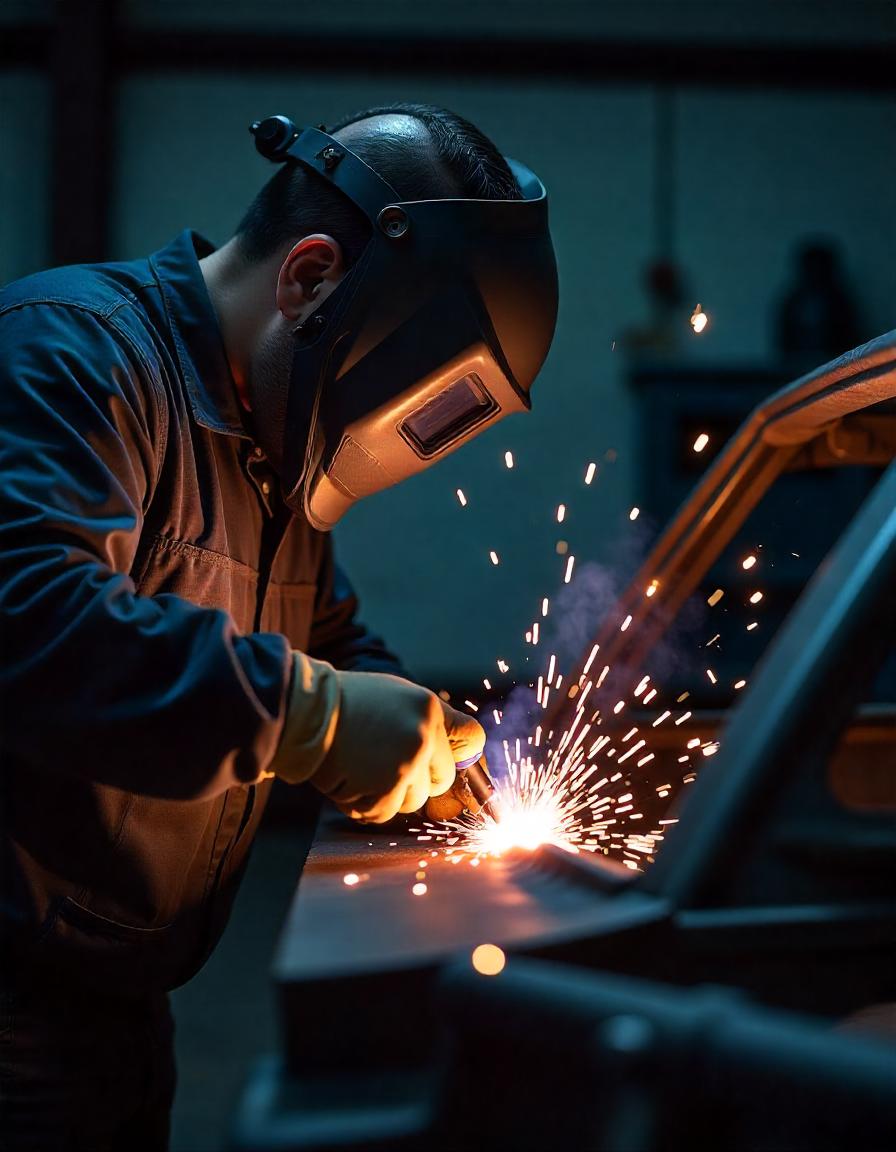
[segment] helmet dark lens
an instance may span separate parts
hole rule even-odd
[[[468,374],[441,391],[404,420],[400,426],[401,434],[423,458],[433,456],[486,420],[498,410],[498,405],[475,374]]]

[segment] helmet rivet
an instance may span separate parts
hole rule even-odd
[[[381,230],[390,238],[397,239],[406,234],[410,225],[409,218],[403,209],[394,205],[389,205],[381,211],[377,219]]]

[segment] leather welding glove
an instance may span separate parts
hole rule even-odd
[[[445,792],[455,780],[455,761],[440,700],[427,690],[392,675],[370,672],[338,671],[329,664],[296,652],[287,718],[281,743],[269,769],[289,783],[311,782],[349,816],[372,823],[384,823],[400,812],[409,813],[421,808],[429,797]]]

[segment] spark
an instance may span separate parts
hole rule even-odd
[[[471,956],[471,962],[474,969],[482,975],[491,976],[497,975],[504,969],[506,962],[505,954],[501,948],[491,944],[481,944],[474,949]]]
[[[549,600],[546,596],[542,602],[542,617],[547,617],[549,608]]]
[[[428,890],[426,883],[418,882],[413,885],[411,892],[416,896],[422,896],[426,894]]]
[[[701,749],[703,756],[708,757],[713,755],[718,751],[720,746],[718,742],[712,742]]]
[[[564,579],[564,583],[569,584],[572,576],[575,559],[574,555],[570,555],[566,567]]]
[[[724,597],[724,591],[721,589],[717,589],[708,597],[707,602],[709,606],[714,606]]]
[[[597,466],[595,462],[590,462],[587,467],[584,481],[586,485],[590,485],[595,475]]]
[[[623,632],[627,630],[631,624],[633,618],[631,615],[627,615],[620,627],[620,631]]]
[[[759,603],[763,597],[763,593],[760,591],[755,591],[749,598],[750,603],[755,604]]]
[[[587,675],[593,662],[595,657],[599,650],[599,644],[594,644],[583,670],[583,675]]]
[[[676,699],[676,703],[681,703],[689,697],[690,694],[687,690],[679,695]]]
[[[644,704],[648,704],[656,697],[657,693],[657,689],[653,688],[644,696],[643,701]]]
[[[568,542],[564,540],[560,540],[556,542],[555,550],[558,555],[565,555],[568,551]]]
[[[356,873],[351,872],[344,875],[343,882],[346,886],[356,886],[360,881],[360,876]]]
[[[504,455],[505,464],[508,469],[512,469],[514,466],[514,460],[512,452],[508,450]]]
[[[751,631],[758,627],[758,622],[754,621],[755,622],[751,622],[747,627],[747,631]]]
[[[734,689],[737,690],[742,689],[746,684],[746,679],[742,679],[734,683]]]
[[[709,679],[712,684],[717,684],[717,679],[712,669],[706,669],[706,673]]]
[[[624,701],[620,701],[613,707],[614,714],[619,714],[623,710],[624,706]]]
[[[674,721],[675,725],[678,726],[685,722],[686,720],[690,718],[692,714],[690,711],[686,711],[679,717]]]
[[[493,565],[497,566],[499,563],[499,558],[497,553],[493,549],[489,553],[490,558]]]
[[[492,685],[488,679],[489,678],[485,678],[483,679],[483,683],[484,687],[488,690],[491,690]]]
[[[635,506],[630,510],[629,517],[630,521],[635,521],[638,517],[640,513],[639,507]]]
[[[556,518],[558,523],[562,523],[565,517],[566,509],[565,504],[560,503],[557,509]]]
[[[696,453],[701,453],[709,443],[709,436],[705,433],[701,433],[697,437],[693,445],[693,451]]]
[[[757,557],[750,553],[742,562],[742,567],[744,570],[748,570],[754,567],[757,562]]]
[[[474,712],[478,712],[478,706],[471,700],[468,699],[463,702]]]
[[[467,506],[467,499],[462,489],[458,488],[456,491],[456,495],[459,502],[462,507]]]
[[[509,672],[509,666],[505,660],[499,658],[496,663],[498,668],[500,672],[505,673]]]
[[[539,639],[539,622],[534,622],[532,629],[532,644],[537,646]]]
[[[659,586],[659,582],[655,579],[650,582],[650,584],[645,591],[646,597],[650,598],[654,596]]]
[[[690,318],[690,323],[693,330],[696,334],[702,333],[706,328],[709,321],[709,317],[702,309],[698,302]]]

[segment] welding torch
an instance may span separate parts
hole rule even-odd
[[[452,790],[463,804],[465,812],[484,820],[483,813],[489,816],[496,822],[500,822],[500,811],[495,796],[495,785],[490,775],[484,752],[456,763],[456,780]]]

